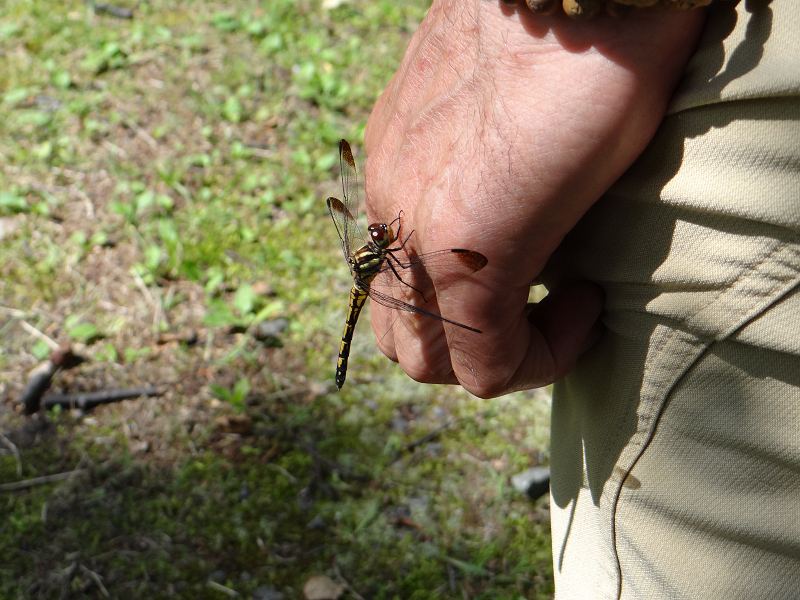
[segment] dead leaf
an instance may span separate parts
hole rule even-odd
[[[246,415],[226,415],[217,418],[215,422],[217,426],[217,430],[224,433],[233,433],[243,435],[248,434],[252,429],[252,419]]]
[[[401,516],[392,517],[388,519],[389,522],[397,527],[406,527],[422,531],[422,526],[417,523],[408,517],[404,515],[399,515]]]
[[[149,449],[150,445],[147,440],[137,440],[129,442],[129,449],[131,453],[135,454],[142,453],[146,453]]]
[[[8,217],[0,218],[0,240],[15,234],[21,229],[21,219],[17,216],[14,217]]]
[[[331,579],[326,576],[320,575],[316,575],[309,578],[305,584],[303,590],[304,594],[308,600],[336,600],[342,595],[346,588],[346,584],[336,584]]]

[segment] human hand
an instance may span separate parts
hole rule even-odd
[[[371,307],[372,323],[382,351],[416,380],[431,383],[459,383],[475,395],[487,397],[548,384],[568,374],[580,352],[598,336],[603,291],[591,283],[576,283],[554,291],[531,311],[526,305],[530,287],[554,249],[589,207],[630,166],[654,134],[675,85],[698,39],[705,15],[700,11],[641,13],[617,21],[603,16],[589,22],[573,22],[560,13],[550,17],[534,16],[523,4],[513,7],[484,0],[436,0],[411,42],[399,69],[375,106],[366,128],[366,202],[370,221],[390,222],[402,209],[406,231],[416,230],[409,242],[418,254],[451,247],[475,250],[487,256],[489,265],[467,279],[436,288],[436,296],[427,305],[437,305],[442,315],[483,331],[480,335],[409,313],[395,313],[373,302]]]

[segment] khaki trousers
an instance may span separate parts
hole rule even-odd
[[[705,32],[659,131],[643,155],[571,232],[547,267],[550,283],[578,278],[598,282],[607,292],[604,339],[581,358],[574,372],[555,386],[552,416],[551,460],[552,528],[557,600],[592,599],[800,599],[800,0],[748,0],[719,3],[711,10]]]

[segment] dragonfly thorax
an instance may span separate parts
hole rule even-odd
[[[378,249],[382,250],[386,248],[396,239],[390,227],[384,223],[374,223],[368,226],[368,231],[371,241],[375,246]]]

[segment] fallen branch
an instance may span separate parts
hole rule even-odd
[[[23,414],[32,415],[40,410],[42,394],[50,387],[52,378],[59,369],[69,369],[85,361],[86,359],[73,353],[70,347],[65,345],[51,353],[48,360],[43,362],[30,372],[26,385],[19,397],[18,401],[24,405]]]
[[[145,396],[150,397],[163,395],[164,391],[152,386],[119,390],[109,390],[89,393],[71,394],[51,394],[46,396],[41,400],[46,410],[57,406],[64,408],[77,408],[85,411],[100,405],[114,403],[124,400]]]
[[[7,491],[13,491],[26,488],[71,478],[70,477],[88,474],[91,471],[88,469],[80,469],[72,471],[38,477],[26,480],[8,483],[4,484],[0,484],[0,492]]]
[[[89,569],[83,565],[80,565],[80,569],[92,579],[98,587],[103,596],[110,599],[110,594],[104,586],[99,575],[95,572]]]

